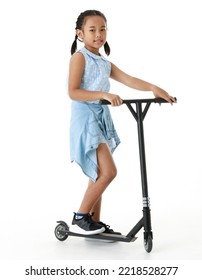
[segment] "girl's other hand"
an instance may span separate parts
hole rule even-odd
[[[104,99],[110,102],[111,104],[111,106],[118,106],[122,105],[123,102],[121,98],[117,95],[109,93],[106,93],[103,98]]]
[[[176,99],[170,95],[164,90],[156,86],[154,86],[152,90],[155,97],[158,98],[162,98],[168,102],[172,105],[174,103],[176,103]]]

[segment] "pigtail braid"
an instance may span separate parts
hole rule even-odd
[[[77,48],[77,40],[78,36],[76,35],[75,34],[75,39],[73,43],[72,42],[71,51],[71,55],[72,55],[76,52]]]
[[[108,43],[106,42],[105,41],[104,48],[105,52],[107,55],[108,57],[110,54],[110,48]]]

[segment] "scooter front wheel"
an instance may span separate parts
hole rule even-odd
[[[55,229],[55,234],[56,238],[60,241],[65,241],[68,237],[68,235],[69,227],[61,223],[57,225]]]
[[[144,246],[145,250],[149,253],[152,251],[153,245],[153,241],[151,235],[150,235],[146,238],[148,239],[144,239]]]

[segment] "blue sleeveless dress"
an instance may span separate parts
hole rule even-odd
[[[72,101],[71,106],[70,136],[70,154],[71,162],[75,161],[81,167],[83,172],[92,180],[95,182],[98,176],[97,171],[98,168],[96,150],[101,143],[106,143],[112,154],[120,142],[120,140],[115,129],[109,109],[107,105],[101,105],[99,100],[91,102]],[[83,53],[85,60],[85,67],[80,88],[84,90],[109,92],[110,86],[109,79],[111,71],[111,64],[105,57],[93,54],[85,48],[82,48],[79,52]]]

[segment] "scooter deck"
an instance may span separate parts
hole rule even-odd
[[[112,234],[103,233],[91,235],[87,235],[76,233],[69,231],[68,234],[69,236],[82,237],[93,239],[106,240],[116,241],[127,242],[133,242],[138,238],[136,237],[129,237],[124,235]]]

